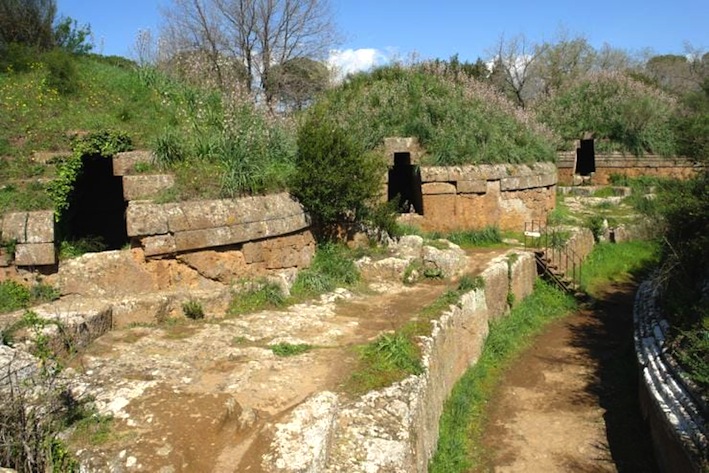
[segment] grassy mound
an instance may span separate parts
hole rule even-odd
[[[533,118],[515,107],[488,86],[472,79],[452,76],[434,65],[425,64],[412,67],[391,66],[353,76],[342,85],[328,92],[321,100],[320,105],[350,134],[367,149],[375,149],[386,136],[416,136],[427,151],[426,164],[449,165],[491,163],[531,163],[541,161],[553,161],[555,157],[551,134],[535,122]]]

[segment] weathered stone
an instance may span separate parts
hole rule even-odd
[[[26,241],[26,229],[28,214],[28,212],[15,212],[6,214],[5,215],[2,222],[2,240],[9,241],[13,240],[17,242],[22,243]]]
[[[174,236],[170,234],[163,235],[158,235],[141,238],[140,241],[146,256],[168,255],[176,253],[177,249]]]
[[[153,196],[164,190],[174,186],[174,177],[169,174],[156,174],[154,175],[130,175],[122,177],[124,200],[128,201],[141,199]]]
[[[233,250],[221,252],[207,250],[178,256],[178,260],[183,262],[193,268],[201,275],[206,278],[227,284],[231,284],[236,280],[249,276],[249,271],[244,255],[241,251]]]
[[[528,252],[511,252],[506,255],[508,260],[509,270],[509,291],[514,297],[515,304],[517,304],[533,292],[534,286],[534,282],[536,279],[536,263],[533,254]]]
[[[391,167],[394,163],[394,155],[397,153],[409,153],[411,160],[410,164],[418,164],[423,153],[418,141],[417,137],[388,137],[384,139],[384,152]]]
[[[53,211],[35,211],[28,213],[26,228],[26,238],[24,242],[29,243],[54,243],[54,215]]]
[[[456,188],[454,184],[449,183],[437,182],[432,183],[424,183],[422,186],[422,193],[425,195],[456,194]]]
[[[15,257],[15,264],[18,266],[47,266],[56,264],[56,251],[53,243],[40,243],[36,244],[26,243],[16,244]]]
[[[491,319],[499,318],[506,314],[508,310],[507,296],[509,289],[509,280],[508,261],[506,257],[501,257],[496,259],[483,271],[482,276],[485,282],[485,298],[489,313]]]
[[[428,166],[420,168],[422,183],[438,182],[450,182],[449,168],[445,167],[435,167]]]
[[[242,250],[246,263],[258,263],[264,261],[262,242],[250,242],[244,244]]]
[[[166,214],[166,210],[176,206],[176,204],[166,204],[162,205],[149,202],[129,202],[126,212],[126,223],[128,236],[145,236],[165,234],[168,233],[168,226]]]
[[[463,180],[461,181],[457,181],[456,188],[457,186],[457,193],[464,194],[474,193],[479,194],[484,194],[487,190],[487,180]]]
[[[66,261],[60,265],[58,275],[59,286],[62,294],[77,294],[90,297],[96,297],[125,295],[145,293],[156,290],[157,286],[151,275],[141,264],[132,251],[110,251],[98,253],[88,253],[77,258]]]
[[[135,165],[139,163],[144,163],[148,164],[154,162],[154,156],[151,152],[145,151],[131,151],[118,153],[112,158],[113,170],[114,176],[123,176],[130,173],[135,169]]]
[[[424,267],[434,269],[440,270],[444,277],[451,277],[456,275],[466,267],[467,263],[465,252],[459,247],[453,243],[447,242],[450,248],[443,250],[430,246],[423,246],[422,259]]]
[[[334,426],[338,409],[338,396],[333,393],[325,391],[314,395],[294,409],[282,423],[276,424],[274,438],[271,444],[269,453],[264,456],[263,463],[264,472],[285,473],[289,472],[298,473],[307,471],[314,472],[325,471]]]

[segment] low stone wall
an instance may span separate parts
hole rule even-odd
[[[557,175],[554,163],[537,163],[532,165],[488,165],[445,167],[421,167],[423,207],[423,215],[411,214],[402,215],[401,220],[406,223],[418,226],[426,231],[447,231],[496,226],[503,230],[522,231],[525,222],[533,220],[546,220],[546,216],[555,206]]]
[[[158,204],[148,201],[130,201],[126,213],[127,233],[136,243],[144,249],[146,256],[172,255],[195,250],[233,245],[291,234],[307,229],[309,223],[302,206],[285,193],[228,200],[191,201],[174,203]]]
[[[440,419],[444,404],[456,382],[479,358],[487,335],[490,320],[504,315],[508,305],[486,299],[489,286],[506,301],[508,292],[514,294],[514,300],[521,300],[532,292],[536,271],[533,254],[511,252],[491,262],[482,275],[486,287],[471,291],[434,322],[431,335],[421,339],[424,373],[418,376],[412,376],[390,387],[368,393],[358,399],[348,400],[329,392],[317,394],[294,410],[288,418],[276,426],[273,442],[263,464],[264,470],[272,472],[321,471],[334,472],[425,472],[437,445]]]
[[[663,472],[706,472],[709,468],[709,426],[707,422],[709,415],[709,399],[703,399],[696,393],[700,392],[683,373],[665,346],[666,336],[669,326],[662,316],[657,304],[658,292],[653,281],[647,281],[639,287],[634,308],[635,336],[635,347],[641,371],[640,388],[640,403],[645,418],[649,425],[659,465]]]
[[[648,176],[685,179],[695,176],[701,168],[689,160],[681,158],[671,158],[653,155],[647,155],[642,157],[626,156],[619,153],[604,155],[595,155],[595,161],[596,171],[590,179],[590,182],[596,185],[609,185],[611,175],[621,175],[629,177]],[[576,152],[559,153],[557,164],[559,185],[573,185],[576,160]]]

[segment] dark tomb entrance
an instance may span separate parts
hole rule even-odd
[[[577,150],[577,157],[575,174],[578,174],[582,176],[588,176],[596,171],[595,162],[595,158],[594,139],[584,139],[580,141],[580,146]]]
[[[411,164],[411,154],[407,152],[394,153],[394,165],[388,172],[388,202],[397,200],[397,205],[399,213],[416,213],[423,216],[423,210],[422,185],[419,167]]]
[[[121,249],[129,240],[127,234],[125,215],[127,204],[123,199],[122,177],[113,175],[112,159],[101,156],[83,156],[82,161],[82,169],[74,184],[74,189],[69,198],[69,207],[63,216],[60,226],[64,239],[70,241],[85,240],[96,251],[103,249],[108,250]]]

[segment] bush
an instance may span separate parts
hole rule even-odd
[[[79,79],[75,64],[70,53],[64,50],[57,48],[43,55],[42,59],[45,63],[47,68],[47,85],[61,94],[66,95],[76,92],[79,88]]]
[[[9,312],[27,307],[30,301],[30,290],[26,287],[14,281],[8,280],[0,282],[0,313]]]
[[[321,237],[330,238],[337,235],[342,228],[357,222],[362,222],[371,214],[381,190],[382,178],[386,170],[385,162],[379,157],[368,152],[328,115],[324,107],[316,106],[310,112],[298,132],[297,144],[298,148],[295,163],[295,171],[290,186],[292,194],[297,197],[312,217],[316,230]]]
[[[327,243],[319,246],[310,268],[300,271],[291,291],[296,296],[310,296],[332,291],[338,287],[345,287],[352,286],[360,280],[360,273],[344,246]]]
[[[194,300],[190,300],[182,303],[182,309],[185,316],[190,319],[194,320],[198,320],[203,319],[205,315],[202,305],[199,301]]]

